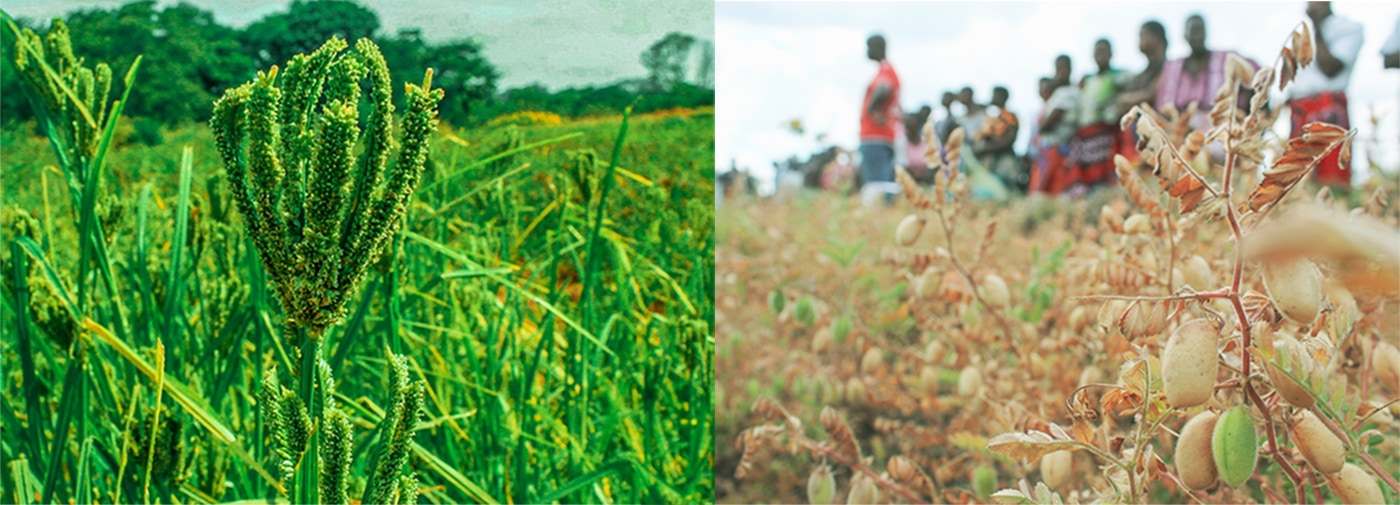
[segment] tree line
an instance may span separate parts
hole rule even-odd
[[[520,111],[544,111],[570,117],[615,113],[637,100],[637,112],[714,104],[712,48],[687,34],[672,33],[657,41],[639,56],[649,75],[643,78],[553,91],[538,84],[498,91],[499,70],[484,57],[482,44],[471,38],[431,44],[418,29],[402,29],[393,34],[381,33],[380,19],[373,10],[349,0],[294,0],[285,11],[273,13],[240,29],[219,24],[211,12],[186,3],[160,7],[155,0],[137,0],[112,9],[81,9],[64,15],[76,55],[110,63],[115,74],[125,72],[137,55],[144,55],[136,89],[124,111],[137,119],[137,128],[208,121],[212,102],[226,89],[251,79],[257,70],[283,64],[295,54],[313,51],[334,34],[351,41],[367,36],[379,44],[396,83],[420,79],[423,68],[435,68],[434,84],[448,92],[441,105],[441,118],[457,126],[479,125],[499,115]],[[13,66],[0,64],[0,115],[8,123],[29,118],[33,115],[22,95]],[[44,34],[50,23],[20,18],[15,22]],[[687,68],[694,50],[701,49],[699,71],[687,77]]]

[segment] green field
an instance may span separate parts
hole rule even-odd
[[[590,119],[549,126],[503,126],[466,130],[440,126],[425,170],[398,234],[348,301],[346,321],[327,330],[322,352],[335,378],[335,401],[351,418],[354,461],[349,480],[350,502],[359,501],[385,435],[378,430],[394,391],[390,353],[408,357],[408,378],[425,384],[424,408],[413,436],[406,472],[416,474],[419,495],[402,502],[704,502],[713,500],[713,112],[701,110],[641,116]],[[1,176],[0,368],[3,372],[0,502],[218,503],[275,497],[280,480],[259,392],[264,374],[276,368],[286,383],[298,366],[278,304],[234,200],[208,126],[187,126],[165,131],[160,146],[137,143],[123,117],[101,170],[72,185],[49,142],[32,123],[4,125]],[[138,75],[133,93],[161,84],[156,77]]]

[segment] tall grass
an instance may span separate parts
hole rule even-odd
[[[328,328],[321,345],[335,381],[334,401],[347,414],[355,464],[348,470],[347,496],[364,498],[379,457],[371,450],[390,434],[379,430],[397,382],[390,354],[404,356],[407,379],[424,381],[424,408],[406,460],[419,485],[395,488],[410,502],[695,502],[712,500],[713,271],[713,118],[702,114],[684,117],[607,119],[554,126],[460,131],[442,126],[403,227],[348,302],[346,323]],[[185,127],[167,133],[165,147],[124,145],[119,103],[160,78],[121,68],[120,102],[108,103],[93,157],[67,157],[72,142],[39,111],[45,126],[5,125],[4,138],[0,320],[4,400],[0,402],[0,488],[5,502],[223,502],[274,497],[281,470],[271,463],[276,446],[261,391],[265,370],[301,368],[283,336],[283,315],[232,199],[206,127]],[[13,65],[18,31],[4,26],[5,60]]]

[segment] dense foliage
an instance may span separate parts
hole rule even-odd
[[[499,115],[523,111],[552,112],[569,118],[615,113],[643,94],[635,109],[640,113],[671,108],[713,105],[714,91],[703,74],[695,77],[701,85],[691,84],[683,75],[691,47],[699,43],[691,36],[673,33],[657,41],[641,56],[653,76],[626,81],[550,91],[538,84],[498,91],[499,70],[484,56],[482,42],[472,38],[430,43],[419,29],[403,29],[391,34],[382,32],[378,13],[350,0],[295,0],[284,11],[274,12],[240,29],[219,24],[211,12],[186,3],[162,6],[154,0],[137,0],[112,9],[86,8],[67,13],[64,18],[70,29],[75,53],[110,64],[117,73],[125,70],[137,55],[144,55],[147,76],[158,76],[162,83],[134,96],[125,113],[138,119],[133,123],[146,143],[159,143],[163,127],[209,120],[212,101],[227,89],[252,79],[255,72],[317,48],[333,35],[352,40],[368,36],[380,46],[396,83],[416,80],[409,69],[435,68],[435,83],[447,93],[439,110],[443,120],[453,125],[480,125]],[[23,100],[0,101],[0,115],[9,120],[33,117]],[[12,66],[0,68],[0,96],[21,97]],[[18,19],[19,24],[44,35],[51,25],[47,20]],[[401,95],[395,105],[403,108]]]

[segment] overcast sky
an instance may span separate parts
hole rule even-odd
[[[1264,65],[1272,64],[1289,32],[1305,18],[1305,3],[1146,3],[1140,2],[1076,3],[829,3],[813,4],[724,2],[716,4],[717,169],[728,170],[731,158],[766,182],[771,180],[772,162],[798,154],[802,159],[818,146],[816,135],[824,132],[835,145],[854,149],[858,144],[858,109],[877,66],[865,57],[865,38],[874,33],[883,33],[888,41],[888,57],[901,78],[903,107],[911,112],[926,103],[936,108],[935,119],[941,116],[941,92],[972,85],[977,102],[986,103],[995,84],[1010,88],[1009,108],[1022,118],[1017,152],[1023,152],[1029,136],[1028,128],[1042,104],[1036,93],[1038,78],[1052,74],[1054,57],[1062,52],[1072,56],[1074,79],[1092,70],[1092,43],[1101,36],[1110,40],[1114,48],[1113,66],[1136,73],[1147,64],[1137,47],[1140,23],[1155,18],[1167,28],[1168,58],[1183,58],[1189,51],[1182,32],[1186,16],[1199,11],[1207,21],[1207,46],[1212,49],[1234,49]],[[1392,169],[1400,165],[1400,70],[1383,70],[1379,47],[1396,27],[1400,4],[1336,2],[1333,12],[1364,24],[1364,42],[1349,90],[1352,126],[1360,129],[1358,145],[1375,137],[1379,142],[1377,158]],[[1368,126],[1369,105],[1385,115],[1379,135]],[[790,119],[802,119],[808,133],[800,138],[786,127]],[[1354,166],[1365,164],[1365,153],[1356,149]],[[1286,136],[1286,118],[1279,119]]]
[[[647,75],[639,57],[653,42],[674,31],[690,34],[702,40],[713,40],[714,4],[709,0],[670,0],[660,3],[643,0],[534,0],[529,2],[510,0],[358,0],[379,14],[382,32],[392,34],[405,27],[421,27],[426,38],[434,42],[473,37],[484,43],[485,56],[503,73],[498,85],[502,89],[540,82],[551,89],[592,84],[600,84]],[[218,22],[240,28],[271,13],[285,11],[289,2],[285,0],[183,0],[213,12]],[[113,8],[128,2],[120,0],[5,0],[2,7],[13,16],[45,20],[79,8]],[[158,5],[174,5],[177,1],[159,0]]]

